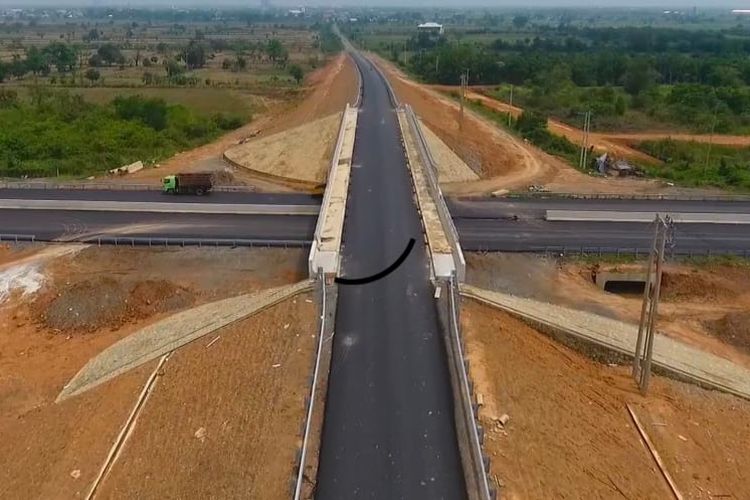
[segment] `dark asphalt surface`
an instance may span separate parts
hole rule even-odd
[[[452,395],[444,344],[440,333],[420,221],[412,195],[411,179],[406,166],[397,122],[383,82],[367,61],[357,57],[363,75],[364,95],[356,136],[352,176],[344,230],[343,275],[348,278],[367,276],[384,269],[400,255],[411,237],[417,241],[413,251],[401,267],[384,279],[365,285],[340,285],[332,361],[325,414],[316,499],[463,499],[466,495],[453,421]]]
[[[299,241],[312,240],[317,216],[244,215],[123,212],[62,211],[52,210],[0,210],[0,234],[34,235],[38,240],[49,241],[59,240],[70,241],[82,241],[98,236],[118,236],[168,238],[234,239],[271,239]]]
[[[0,234],[34,235],[38,240],[79,240],[99,236],[123,236],[165,238],[241,239],[271,239],[301,241],[312,241],[316,220],[314,216],[195,214],[37,210],[14,210],[0,209]],[[539,209],[536,203],[520,203],[526,211],[518,210],[504,202],[500,205],[510,210],[503,214],[495,207],[490,218],[484,218],[483,214],[472,211],[466,217],[454,216],[462,247],[467,251],[543,251],[548,247],[622,249],[647,248],[652,231],[647,224],[632,223],[584,222],[548,222],[543,220],[546,201]],[[750,226],[723,224],[677,224],[675,232],[675,251],[682,253],[713,251],[750,252]],[[398,249],[393,251],[394,259],[404,248],[407,240],[397,243]],[[381,260],[385,264],[375,272],[385,267],[391,262],[389,255]],[[462,211],[454,209],[455,213],[467,214],[466,210]],[[727,211],[740,212],[736,207]],[[519,220],[513,220],[512,215],[518,215]],[[576,210],[583,205],[575,203]],[[644,208],[638,204],[636,210]]]
[[[543,219],[546,211],[558,209],[569,210],[598,210],[695,212],[750,213],[750,202],[706,201],[685,201],[663,200],[656,201],[644,200],[587,200],[565,199],[523,199],[505,200],[493,198],[471,199],[449,198],[447,201],[451,214],[455,218],[505,218],[515,216],[522,218]]]
[[[0,210],[0,234],[34,235],[38,240],[48,241],[61,240],[75,241],[100,236],[122,236],[166,238],[238,239],[273,239],[299,241],[312,241],[316,220],[314,216],[244,215],[206,214],[183,214],[38,210]],[[595,222],[548,222],[538,218],[522,218],[515,219],[454,218],[462,247],[467,251],[544,251],[547,247],[626,249],[647,248],[652,232],[648,224]],[[675,231],[675,251],[682,253],[703,252],[707,250],[743,252],[750,251],[750,226],[722,224],[677,224]],[[372,266],[374,272],[386,267],[404,248],[403,246],[382,258],[383,267]],[[367,268],[359,275],[365,275]]]
[[[634,223],[587,222],[548,222],[540,220],[464,219],[454,219],[459,233],[460,242],[464,251],[543,251],[549,247],[565,247],[569,249],[585,248],[620,249],[648,249],[653,235],[653,228],[652,224]],[[704,253],[708,250],[740,252],[750,251],[750,225],[697,224],[676,224],[674,235],[674,252],[688,254],[692,252]]]
[[[216,191],[203,196],[189,195],[168,195],[158,191],[104,190],[54,190],[32,189],[0,189],[0,199],[68,200],[118,201],[139,202],[152,202],[219,203],[234,204],[238,203],[251,204],[308,205],[320,205],[323,196],[294,193],[217,192]]]

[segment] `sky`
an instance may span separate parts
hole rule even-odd
[[[681,9],[702,8],[741,8],[750,9],[750,0],[597,0],[593,2],[585,0],[536,0],[532,2],[521,0],[277,0],[270,3],[281,6],[292,5],[302,5],[317,6],[324,5],[339,6],[343,5],[367,7],[388,6],[452,7],[461,6],[500,7],[592,7],[592,3],[597,7],[640,7]],[[241,6],[254,7],[260,4],[259,0],[0,0],[0,6],[26,7],[37,6],[128,6],[204,6],[209,7],[226,6]]]

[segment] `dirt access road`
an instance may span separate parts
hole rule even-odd
[[[87,392],[55,405],[60,390],[91,357],[144,326],[196,305],[273,286],[297,282],[306,277],[306,253],[298,250],[250,249],[183,249],[157,250],[69,246],[0,247],[0,285],[13,275],[8,294],[0,300],[0,441],[4,442],[0,462],[0,498],[68,498],[85,495],[156,363],[148,363]],[[245,473],[235,479],[240,483],[258,474],[269,479],[255,481],[259,498],[280,498],[286,496],[304,407],[303,402],[312,360],[317,319],[311,296],[300,296],[216,333],[221,338],[208,349],[209,339],[201,339],[175,353],[163,370],[165,377],[173,366],[177,376],[166,385],[172,403],[159,404],[159,383],[150,403],[157,402],[154,415],[164,439],[184,437],[193,415],[207,431],[204,442],[194,437],[195,428],[188,435],[206,447],[201,452],[189,447],[194,442],[183,443],[193,455],[169,457],[172,464],[188,464],[192,459],[209,460],[228,467],[238,456],[228,453],[225,463],[201,454],[241,449]],[[126,450],[124,456],[151,470],[149,478],[163,478],[158,468],[168,469],[165,497],[181,487],[179,496],[187,496],[188,487],[203,491],[211,484],[218,487],[230,480],[209,474],[203,465],[194,466],[188,478],[161,462],[165,455]],[[147,440],[137,446],[158,445],[162,453],[175,451],[170,441],[154,443]],[[225,443],[229,436],[236,449]],[[150,423],[141,417],[138,426]],[[215,413],[207,416],[205,406]]]
[[[669,139],[680,141],[690,141],[734,147],[750,147],[750,136],[694,134],[659,132],[626,133],[610,132],[592,132],[589,141],[597,151],[614,153],[615,155],[631,159],[635,161],[658,162],[660,161],[632,147],[639,142]],[[479,102],[492,109],[518,117],[524,109],[517,106],[511,106],[507,103],[486,94],[481,87],[476,90],[472,89],[468,90],[466,95],[468,99]],[[548,119],[548,128],[552,133],[566,138],[575,144],[581,144],[583,140],[583,131],[554,119]],[[433,85],[429,88],[444,92],[458,92],[460,88],[453,86]]]
[[[444,193],[451,195],[483,195],[502,190],[524,190],[530,185],[544,185],[548,190],[558,192],[595,193],[662,193],[677,194],[688,193],[697,194],[697,190],[669,187],[660,181],[627,178],[621,179],[596,177],[584,174],[561,160],[546,153],[508,132],[486,118],[470,110],[466,110],[462,126],[459,126],[459,104],[436,90],[413,81],[395,66],[374,54],[369,55],[386,74],[400,100],[411,105],[425,124],[482,178],[476,181],[449,183],[443,184]]]
[[[746,444],[750,439],[750,402],[659,377],[653,377],[648,397],[641,396],[630,377],[629,368],[598,364],[581,354],[561,345],[506,314],[466,299],[463,303],[462,321],[472,377],[483,401],[479,413],[485,432],[485,450],[491,458],[491,474],[503,498],[669,498],[671,493],[630,418],[626,405],[632,407],[685,498],[750,498],[750,484],[747,480]],[[510,416],[505,426],[499,422],[503,414]]]
[[[266,109],[250,123],[221,137],[216,141],[176,155],[162,163],[159,168],[145,169],[132,175],[117,178],[118,181],[129,183],[158,183],[163,176],[180,172],[214,170],[223,171],[229,167],[220,159],[226,150],[249,138],[253,141],[289,130],[343,111],[346,103],[355,101],[358,89],[356,69],[351,61],[345,54],[339,54],[323,67],[308,75],[301,96],[288,102],[267,100]],[[244,184],[253,186],[262,191],[289,191],[295,189],[295,185],[285,185],[262,176],[253,175],[248,169],[233,168],[231,175],[225,175],[220,179],[222,184]],[[290,148],[295,147],[296,142],[304,139],[299,131],[284,139]],[[299,162],[286,168],[293,170],[307,169],[307,163]]]

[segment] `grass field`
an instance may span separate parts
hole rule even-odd
[[[637,145],[638,149],[663,161],[663,164],[643,166],[644,170],[651,176],[667,179],[683,185],[692,186],[712,186],[722,188],[746,191],[750,190],[750,148],[736,148],[700,143],[669,140],[643,142]]]
[[[151,88],[147,87],[137,88],[78,87],[77,87],[68,87],[64,89],[71,93],[81,95],[86,101],[98,104],[107,104],[118,96],[127,96],[140,95],[147,98],[160,98],[171,104],[178,104],[183,105],[201,114],[210,115],[217,113],[234,114],[248,117],[264,106],[263,101],[260,97],[246,90],[226,88]],[[5,89],[14,90],[22,97],[27,97],[29,90],[27,86],[9,85]]]
[[[237,114],[248,116],[260,105],[259,99],[250,93],[242,90],[211,88],[137,88],[133,89],[127,88],[116,89],[100,88],[73,88],[71,92],[81,94],[85,100],[100,104],[108,103],[116,96],[141,95],[148,98],[161,98],[171,104],[181,104],[203,114],[212,114],[216,113]]]

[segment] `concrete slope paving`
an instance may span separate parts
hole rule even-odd
[[[363,99],[356,136],[352,176],[344,229],[343,276],[350,278],[368,276],[385,268],[399,256],[411,237],[417,242],[411,255],[394,273],[380,280],[363,285],[340,285],[332,361],[321,448],[316,497],[321,500],[368,498],[391,499],[462,499],[466,495],[453,421],[452,394],[443,342],[440,332],[421,224],[416,208],[395,115],[385,85],[368,61],[354,55],[363,76]]]
[[[89,361],[63,389],[57,398],[58,402],[90,389],[104,382],[225,326],[280,302],[288,298],[311,289],[311,282],[303,281],[296,284],[279,287],[209,303],[176,314],[156,323],[150,325],[114,344]]]
[[[481,289],[470,285],[462,285],[462,294],[530,321],[623,354],[633,356],[639,326],[614,320],[594,314],[525,298],[516,297],[508,294]],[[718,356],[696,349],[664,335],[657,335],[654,340],[653,364],[666,371],[700,384],[718,389],[746,398],[750,398],[750,370]]]

